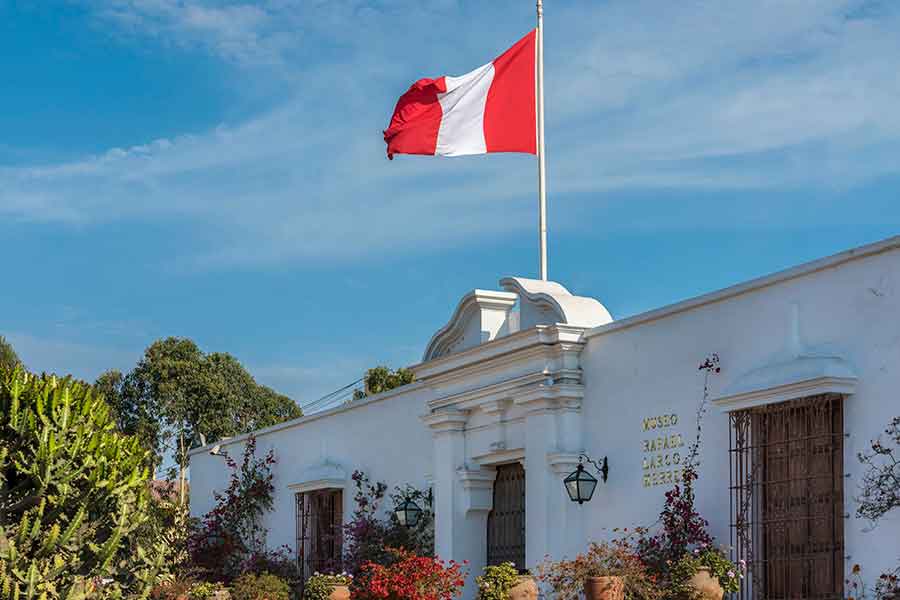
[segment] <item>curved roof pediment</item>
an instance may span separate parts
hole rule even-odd
[[[500,284],[503,288],[518,295],[520,299],[520,328],[526,329],[539,324],[564,324],[585,327],[595,327],[612,322],[612,317],[603,304],[593,298],[572,295],[565,287],[556,282],[515,277],[502,278]],[[534,315],[526,314],[533,311]]]
[[[566,324],[588,328],[612,322],[612,317],[604,306],[593,298],[574,296],[560,283],[515,277],[501,279],[500,284],[506,291],[472,290],[461,299],[448,323],[433,335],[424,353],[423,362],[431,360],[470,348],[503,336],[540,325]]]

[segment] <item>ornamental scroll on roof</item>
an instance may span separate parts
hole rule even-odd
[[[562,324],[590,328],[609,323],[613,320],[607,309],[597,299],[572,295],[564,286],[555,282],[514,277],[506,277],[499,282],[505,291],[482,290],[477,289],[470,292],[461,299],[448,323],[433,335],[422,358],[425,362],[468,349],[497,338],[540,325],[551,325]]]

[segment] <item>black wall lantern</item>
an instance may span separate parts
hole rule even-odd
[[[423,511],[415,502],[412,498],[406,498],[400,505],[396,507],[394,513],[401,526],[409,528],[415,528],[418,524]]]
[[[406,500],[400,503],[398,507],[394,509],[394,514],[399,522],[404,527],[414,528],[422,517],[422,510],[416,502],[411,496],[406,496]],[[432,510],[431,506],[434,502],[434,498],[430,487],[427,494],[421,494],[419,491],[414,493],[420,497],[424,497],[425,501],[428,505],[428,510]]]
[[[579,505],[591,499],[597,485],[598,481],[585,467],[583,463],[585,460],[594,467],[604,483],[607,481],[609,468],[608,467],[607,457],[603,457],[601,465],[594,461],[587,456],[583,454],[579,456],[579,463],[574,471],[565,478],[564,484],[571,501],[578,502]]]

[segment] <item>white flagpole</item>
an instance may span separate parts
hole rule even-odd
[[[537,141],[538,183],[539,205],[539,232],[540,254],[540,279],[546,281],[548,277],[547,256],[546,203],[546,183],[544,133],[543,52],[543,0],[536,0],[537,16],[536,43],[537,48],[536,75]]]

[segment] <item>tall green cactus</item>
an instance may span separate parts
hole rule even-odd
[[[147,455],[135,439],[117,433],[108,405],[89,386],[71,379],[32,375],[17,367],[11,371],[0,369],[0,597],[19,599],[73,599],[85,597],[128,595],[145,596],[160,567],[160,554],[155,548],[140,548],[128,557],[119,551],[125,539],[147,519],[149,496],[147,482],[150,476]]]

